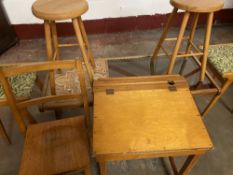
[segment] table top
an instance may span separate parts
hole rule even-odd
[[[174,75],[168,76],[157,76],[122,78],[101,79],[94,82],[94,115],[93,138],[93,152],[95,156],[114,155],[122,154],[153,153],[171,152],[188,151],[195,152],[199,150],[205,151],[210,150],[213,146],[211,140],[197,108],[193,98],[189,90],[187,82],[182,77]]]

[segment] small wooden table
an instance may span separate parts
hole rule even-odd
[[[174,174],[181,175],[189,173],[201,155],[206,153],[213,148],[212,143],[192,96],[189,90],[188,85],[184,78],[174,75],[160,76],[121,78],[101,79],[94,82],[94,115],[93,138],[93,153],[100,165],[101,175],[106,175],[106,162],[110,161],[149,158],[164,157],[169,157]],[[173,156],[188,156],[188,157],[181,169],[177,170]]]

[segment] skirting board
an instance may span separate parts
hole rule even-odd
[[[143,16],[139,16],[116,18],[111,18],[95,20],[90,20],[84,21],[85,26],[88,34],[107,33],[122,32],[126,32],[138,30],[146,30],[158,28],[164,26],[165,23],[169,14],[156,14],[151,16],[147,15]],[[23,39],[44,38],[44,29],[43,24],[21,24],[17,25],[12,25],[17,34],[19,39]],[[215,13],[214,24],[233,23],[233,9],[225,9]],[[59,36],[70,36],[74,35],[72,24],[67,22],[68,23],[57,23],[58,33]],[[179,13],[174,21],[173,26],[179,26],[182,19],[183,13]],[[204,25],[206,22],[206,16],[204,13],[199,20],[199,25]]]

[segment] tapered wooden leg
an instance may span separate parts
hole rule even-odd
[[[44,22],[45,34],[46,44],[47,54],[48,60],[52,60],[53,54],[52,43],[51,36],[50,21],[45,20]]]
[[[192,43],[195,35],[196,29],[198,22],[199,17],[199,13],[195,13],[194,16],[192,27],[192,28],[189,38],[188,43],[187,45],[185,54],[189,54],[191,50],[191,41]],[[180,70],[180,74],[182,75],[185,67],[187,63],[187,58],[185,58],[183,62]]]
[[[72,19],[73,25],[75,31],[76,37],[80,45],[81,52],[86,66],[91,82],[93,81],[94,72],[89,62],[87,54],[85,47],[84,42],[81,31],[77,18],[73,18],[75,19]]]
[[[56,25],[55,21],[52,21],[51,24],[51,29],[53,42],[54,52],[53,54],[56,54],[56,56],[52,58],[55,58],[55,60],[59,60],[60,58],[60,54],[59,56],[60,52],[58,45],[58,39]]]
[[[52,43],[51,34],[50,21],[45,20],[44,22],[45,32],[46,45],[47,51],[47,55],[49,61],[50,59],[50,62],[53,58],[53,54]],[[49,74],[50,78],[50,82],[51,94],[53,94],[54,96],[55,92],[55,82],[54,71],[50,71]]]
[[[170,60],[170,64],[169,65],[167,74],[172,74],[172,73],[176,59],[181,43],[183,38],[184,34],[188,21],[190,14],[189,12],[185,12],[182,23],[179,33],[177,40],[172,56]]]
[[[87,166],[84,170],[84,174],[87,175],[92,175],[91,167],[89,166]]]
[[[154,66],[156,65],[154,65],[157,58],[157,56],[162,45],[167,35],[168,31],[169,30],[172,23],[174,17],[177,13],[178,9],[176,8],[174,8],[168,19],[168,20],[164,28],[163,32],[157,45],[153,53],[153,55],[150,62],[151,70],[152,74],[154,74]]]
[[[91,49],[88,39],[85,29],[85,27],[81,18],[81,17],[82,16],[78,17],[78,21],[81,31],[83,38],[84,41],[87,49],[88,55],[89,60],[94,68],[95,68],[95,64],[93,55]]]
[[[2,137],[6,142],[6,143],[11,144],[11,142],[9,138],[3,125],[0,119],[0,134]]]
[[[178,173],[178,171],[173,157],[169,157],[169,160],[174,174],[175,175],[179,174]]]
[[[106,162],[102,161],[104,162],[99,162],[100,174],[101,175],[107,175],[107,173]]]
[[[233,82],[233,80],[227,80],[224,84],[222,88],[220,93],[215,96],[210,102],[204,111],[203,110],[202,117],[203,117],[207,116],[206,115],[213,107],[221,97],[226,91]]]
[[[188,175],[191,171],[199,159],[200,157],[200,155],[192,155],[188,157],[180,171],[179,171],[178,175]]]
[[[209,13],[208,16],[207,23],[206,32],[204,44],[204,53],[203,55],[201,68],[200,81],[203,82],[205,77],[206,69],[208,54],[209,45],[211,34],[212,29],[212,25],[213,21],[214,13]]]

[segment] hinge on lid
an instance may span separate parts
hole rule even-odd
[[[169,80],[168,83],[168,87],[169,91],[177,91],[176,85],[174,81],[173,80]]]
[[[106,89],[106,94],[109,95],[113,95],[114,93],[114,89]]]

